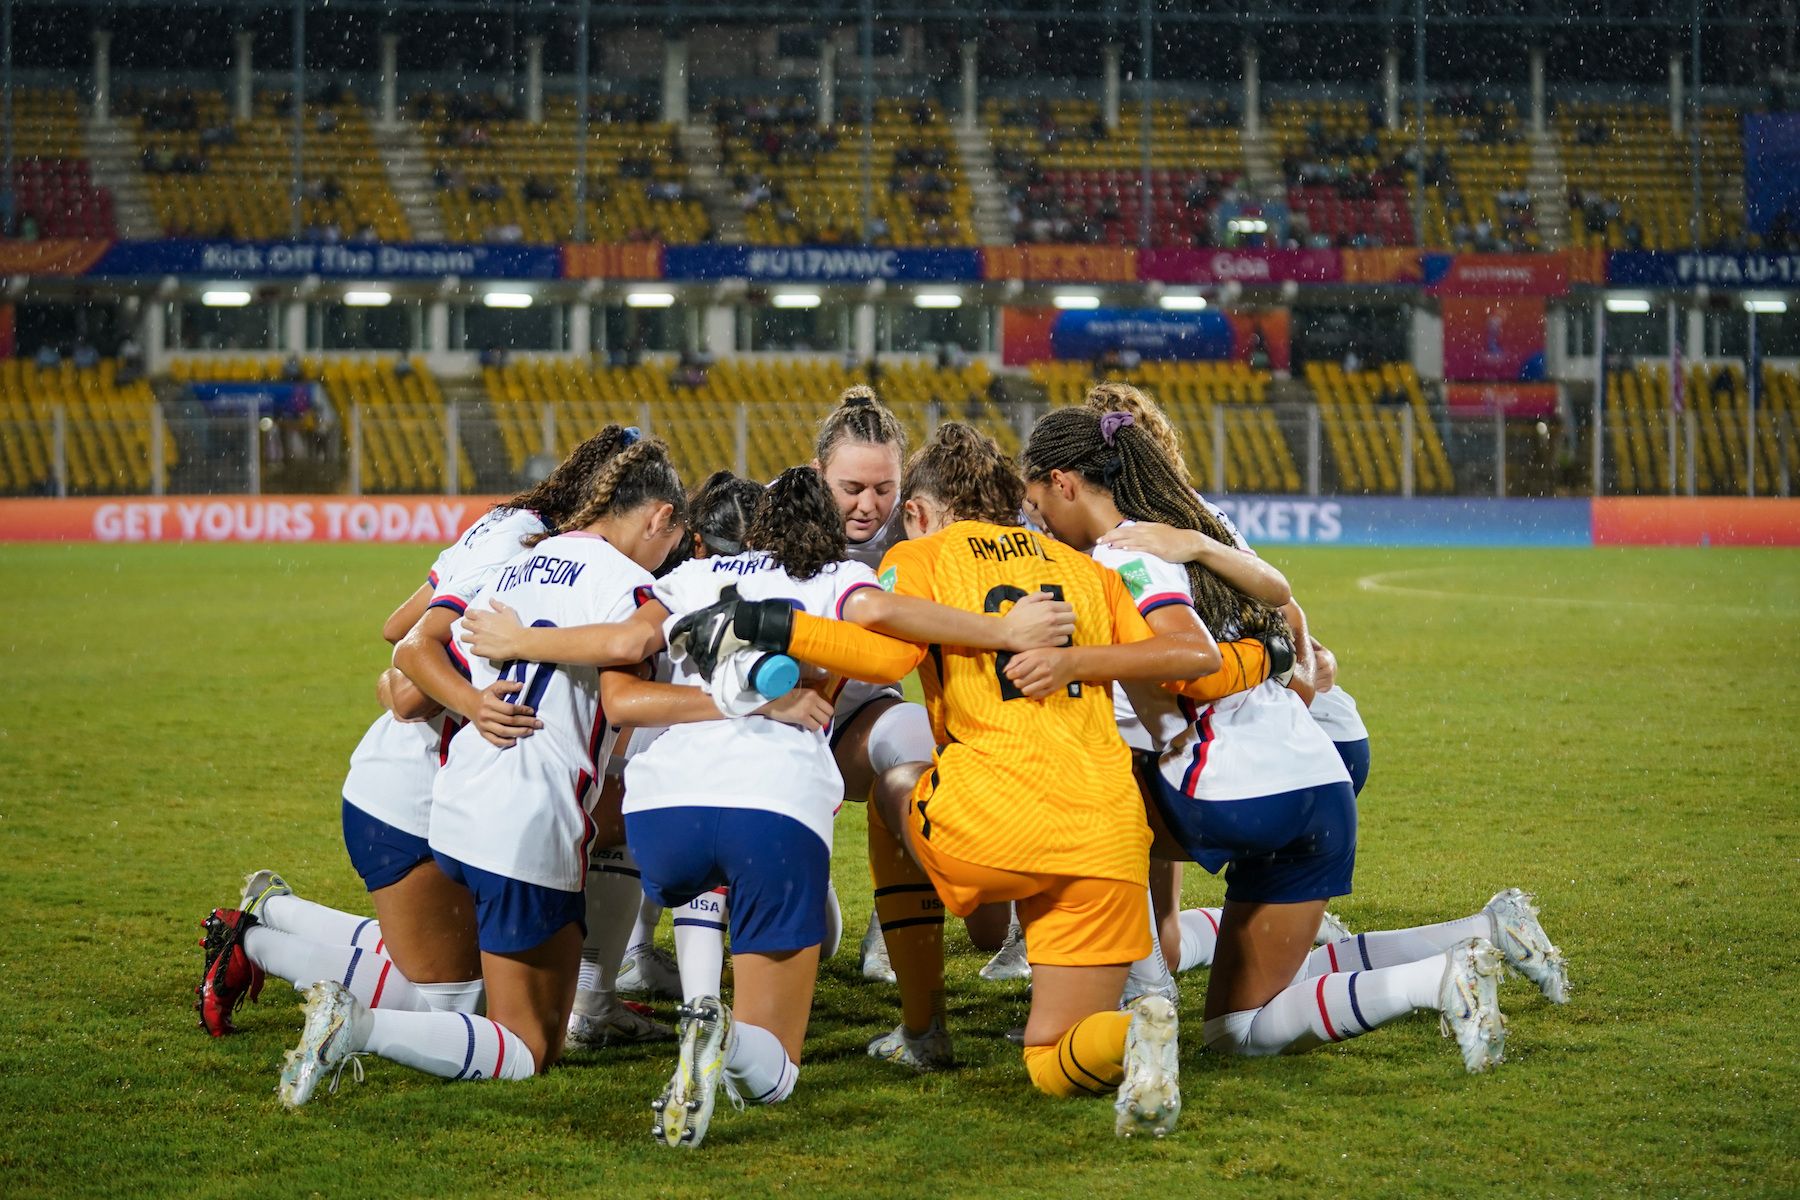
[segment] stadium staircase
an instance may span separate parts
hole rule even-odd
[[[403,122],[392,127],[371,119],[370,135],[385,167],[390,186],[402,205],[416,240],[427,242],[444,242],[446,231],[431,185],[431,165],[416,127]]]
[[[474,477],[473,482],[463,481],[466,490],[482,494],[510,493],[519,486],[521,472],[510,462],[497,417],[480,377],[444,378],[439,383],[446,405],[455,407],[459,415],[458,430],[462,453]]]
[[[1530,160],[1527,183],[1532,196],[1535,219],[1544,247],[1558,249],[1568,246],[1570,241],[1570,215],[1565,177],[1557,139],[1546,132],[1529,134]]]
[[[1254,133],[1243,132],[1240,136],[1244,165],[1244,189],[1253,197],[1264,202],[1285,202],[1285,189],[1278,167],[1274,150],[1265,126]]]
[[[974,197],[973,222],[978,240],[983,245],[1007,246],[1015,241],[1007,212],[1005,193],[994,163],[989,135],[985,129],[967,126],[958,121],[953,125],[955,146],[961,161],[963,175]]]
[[[713,125],[703,122],[691,122],[680,127],[677,133],[678,141],[689,166],[689,184],[699,196],[718,240],[727,243],[742,243],[749,240],[742,207],[732,194],[729,182],[718,172],[722,157],[718,132]]]
[[[1454,477],[1434,416],[1425,400],[1418,376],[1410,364],[1387,364],[1367,370],[1347,372],[1338,363],[1307,363],[1304,376],[1318,402],[1322,420],[1326,460],[1335,475],[1336,491],[1342,494],[1395,494],[1404,491],[1405,467],[1402,457],[1405,440],[1401,408],[1410,409],[1413,419],[1412,475],[1414,493],[1453,493]],[[1401,396],[1403,405],[1377,403],[1382,394]]]
[[[85,142],[95,184],[111,191],[114,199],[114,216],[119,236],[127,238],[156,238],[162,233],[149,203],[143,176],[139,167],[135,136],[128,127],[112,120],[102,121],[89,117],[85,124]]]

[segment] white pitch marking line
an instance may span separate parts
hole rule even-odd
[[[1707,604],[1610,599],[1594,599],[1552,596],[1525,596],[1483,592],[1462,592],[1398,585],[1388,581],[1425,574],[1457,570],[1453,565],[1404,569],[1367,575],[1358,579],[1357,586],[1362,591],[1450,600],[1565,605],[1611,609],[1628,608],[1719,612],[1762,617],[1792,615],[1788,610]]]

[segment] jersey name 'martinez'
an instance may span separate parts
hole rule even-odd
[[[1048,560],[1050,556],[1046,554],[1038,538],[1025,530],[995,538],[970,536],[966,538],[970,552],[974,558],[995,561],[1004,561],[1016,557],[1036,557]]]
[[[585,569],[586,563],[548,555],[537,555],[524,564],[506,566],[497,578],[494,591],[503,591],[534,582],[539,584],[573,586]]]

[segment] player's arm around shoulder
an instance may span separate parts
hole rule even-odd
[[[1222,661],[1217,644],[1191,607],[1175,605],[1153,611],[1154,625],[1139,613],[1122,579],[1112,569],[1093,564],[1102,575],[1101,585],[1113,639],[1110,643],[1037,649],[1015,654],[1005,668],[1008,678],[1029,698],[1040,699],[1059,692],[1073,682],[1121,680],[1160,682],[1187,680],[1218,671]]]

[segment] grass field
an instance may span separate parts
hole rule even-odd
[[[1396,928],[1466,914],[1511,883],[1535,890],[1572,967],[1573,1003],[1555,1010],[1518,980],[1501,992],[1512,1022],[1508,1062],[1476,1079],[1424,1015],[1308,1056],[1244,1062],[1199,1052],[1200,972],[1185,978],[1184,1122],[1161,1144],[1116,1142],[1106,1107],[1033,1095],[1004,1029],[1022,1019],[1018,988],[984,983],[960,930],[952,937],[952,1019],[964,1068],[939,1077],[904,1076],[863,1056],[863,1043],[896,1019],[892,990],[859,981],[852,946],[825,967],[799,1093],[780,1108],[720,1113],[701,1152],[677,1155],[651,1146],[649,1107],[673,1061],[663,1047],[578,1055],[547,1077],[520,1084],[449,1085],[386,1062],[296,1115],[280,1111],[271,1088],[299,1023],[288,987],[273,981],[234,1039],[212,1042],[193,1023],[197,921],[255,867],[278,867],[306,896],[356,908],[361,894],[338,840],[338,790],[349,751],[373,714],[379,621],[425,572],[428,548],[0,547],[12,612],[0,637],[14,665],[0,713],[0,980],[0,1191],[10,1197],[80,1193],[180,1197],[854,1194],[858,1196],[1793,1195],[1800,1187],[1795,886],[1800,877],[1800,763],[1793,642],[1800,631],[1800,555],[1782,551],[1277,552],[1373,729],[1375,773],[1363,798],[1357,893],[1333,906],[1354,929]],[[852,931],[867,915],[861,810],[850,807],[838,827],[838,875]],[[1219,884],[1191,871],[1190,897],[1215,898]]]

